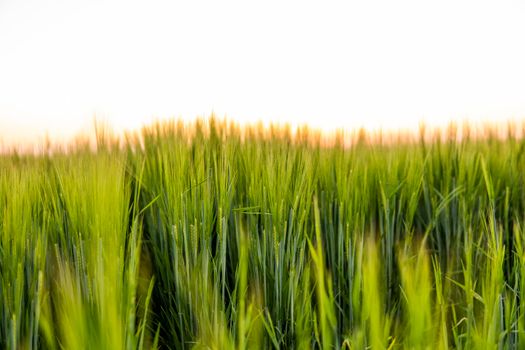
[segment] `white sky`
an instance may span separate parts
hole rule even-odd
[[[495,120],[525,117],[525,3],[521,1],[402,0],[392,1],[202,1],[0,0],[0,141],[8,142],[32,139],[47,132],[53,137],[62,137],[90,127],[94,112],[118,129],[136,127],[153,118],[174,116],[188,119],[212,113],[241,121],[269,120],[311,124],[316,127],[416,127],[421,119],[432,124],[452,119]]]

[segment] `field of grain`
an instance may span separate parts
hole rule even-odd
[[[99,134],[96,150],[78,142],[66,151],[54,150],[37,155],[10,153],[0,156],[0,349],[191,349],[333,349],[525,349],[525,143],[510,126],[503,135],[486,129],[483,137],[457,134],[455,129],[413,138],[391,136],[388,141],[359,132],[351,140],[334,139],[328,144],[316,133],[304,128],[293,135],[289,129],[243,128],[213,119],[189,125],[175,122],[156,124],[119,140]]]

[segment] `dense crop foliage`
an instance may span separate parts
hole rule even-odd
[[[243,129],[211,119],[210,123],[153,125],[118,146],[116,141],[100,136],[96,152],[80,145],[66,153],[58,152],[38,156],[10,154],[0,157],[0,348],[101,349],[183,348],[244,349],[264,348],[429,349],[525,348],[525,142],[509,133],[504,140],[490,134],[483,138],[457,137],[454,132],[418,140],[394,139],[372,142],[361,132],[346,147],[339,138],[327,147],[316,134],[302,128],[292,137],[289,129]]]

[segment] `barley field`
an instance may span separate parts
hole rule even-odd
[[[436,131],[422,129],[420,136],[353,133],[348,140],[338,133],[327,142],[320,133],[307,129],[244,127],[214,119],[186,124],[175,121],[154,124],[120,139],[99,131],[95,148],[81,141],[62,149],[45,150],[37,154],[8,152],[0,156],[0,349],[475,349],[525,349],[525,141],[515,125],[470,134],[468,127]]]

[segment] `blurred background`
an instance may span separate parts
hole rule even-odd
[[[208,117],[211,113],[241,122],[271,121],[295,125],[306,123],[317,128],[417,129],[421,120],[430,126],[445,125],[451,120],[472,122],[518,120],[525,116],[525,20],[525,3],[521,1],[307,1],[202,1],[0,0],[0,144],[39,143],[47,136],[56,140],[65,140],[92,127],[94,117],[109,124],[117,131],[136,128],[155,119]]]

